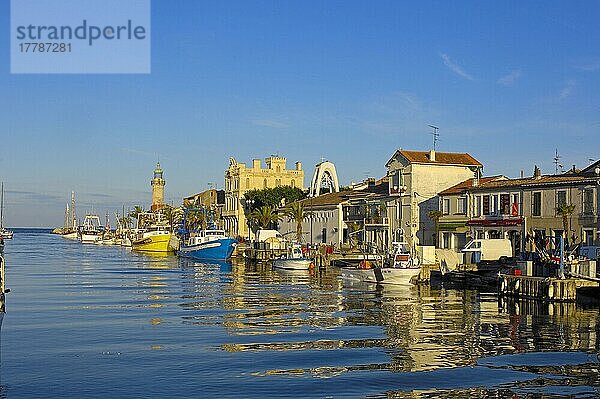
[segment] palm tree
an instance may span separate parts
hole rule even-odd
[[[430,210],[427,215],[430,219],[434,221],[435,230],[434,245],[438,246],[437,245],[438,238],[439,232],[439,221],[443,214],[441,211],[437,210]]]
[[[280,217],[274,207],[268,206],[263,206],[263,207],[256,209],[250,213],[250,220],[256,223],[259,227],[264,229],[268,228],[271,224],[279,221]]]
[[[574,213],[575,209],[575,205],[568,205],[565,203],[560,205],[557,209],[557,215],[562,216],[563,226],[563,237],[568,239],[568,234],[570,231],[570,216]]]
[[[206,229],[206,224],[207,224],[205,212],[201,211],[193,211],[188,213],[186,217],[186,222],[190,230],[194,230],[198,228],[202,229]]]
[[[285,209],[284,214],[288,218],[290,222],[293,221],[296,223],[296,238],[299,243],[302,239],[302,226],[304,218],[312,214],[312,212],[305,212],[304,205],[300,202],[295,202]]]
[[[353,223],[348,223],[347,225],[350,231],[349,232],[349,240],[351,248],[351,249],[355,249],[358,243],[358,238],[356,238],[357,234],[362,228],[361,224],[357,222],[351,222]]]
[[[145,212],[143,208],[141,206],[137,205],[129,212],[128,217],[134,220],[138,220],[138,216],[143,213]],[[141,226],[135,226],[139,228]]]

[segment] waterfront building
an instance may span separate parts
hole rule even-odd
[[[303,233],[302,242],[321,243],[335,246],[338,248],[361,244],[367,242],[372,245],[372,249],[381,251],[390,247],[391,242],[396,239],[393,235],[393,226],[388,215],[394,213],[396,198],[389,195],[388,178],[386,177],[377,181],[372,178],[368,179],[362,184],[354,189],[324,194],[299,201],[303,206],[306,213],[302,228]],[[279,230],[282,235],[292,240],[296,232],[296,222],[285,218],[279,223]]]
[[[151,210],[156,211],[162,209],[164,206],[164,188],[166,183],[163,177],[163,172],[159,162],[157,162],[156,169],[155,167],[153,178],[151,181],[152,193],[152,199]]]
[[[581,242],[588,245],[600,245],[599,232],[600,166],[595,164],[581,171],[574,170],[560,175],[542,175],[540,169],[536,167],[533,176],[525,178],[511,179],[500,177],[480,179],[475,184],[466,181],[449,190],[440,193],[439,200],[443,215],[440,221],[440,247],[459,250],[464,238],[460,238],[464,231],[463,224],[466,219],[466,237],[477,238],[507,238],[512,241],[514,254],[518,255],[522,250],[531,250],[526,237],[555,237],[562,236],[564,231],[564,217],[558,210],[563,205],[574,205],[573,211],[568,217],[568,230],[565,235],[571,243]],[[459,207],[466,207],[466,213],[462,215],[458,224],[452,212]]]
[[[428,216],[430,211],[437,211],[439,207],[438,194],[443,191],[465,180],[481,176],[483,165],[468,153],[448,153],[432,151],[410,151],[398,149],[385,165],[390,179],[389,186],[390,195],[398,197],[395,228],[400,230],[413,250],[420,245],[434,245],[435,233],[435,225],[433,220]]]
[[[209,189],[202,192],[183,198],[183,203],[184,207],[190,207],[201,208],[213,211],[214,213],[214,221],[219,229],[223,229],[223,221],[222,217],[225,200],[225,190]]]
[[[471,236],[468,223],[473,218],[472,201],[472,192],[477,187],[492,181],[501,180],[506,180],[509,178],[502,176],[471,178],[460,183],[439,193],[439,208],[441,215],[438,224],[438,237],[436,241],[437,247],[445,249],[452,249],[458,252],[463,248]]]
[[[239,163],[234,158],[230,158],[229,166],[225,173],[225,202],[222,216],[224,228],[230,236],[248,237],[248,227],[244,210],[243,196],[246,192],[256,189],[273,188],[279,186],[290,186],[304,190],[304,173],[301,162],[295,162],[295,169],[287,169],[286,165],[287,161],[285,157],[271,156],[265,159],[266,168],[262,168],[260,159],[254,159],[251,168],[247,167],[245,163]]]

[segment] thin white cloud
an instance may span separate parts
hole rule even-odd
[[[275,129],[284,129],[289,127],[290,126],[286,124],[275,120],[265,119],[254,119],[256,120],[252,120],[252,124],[256,125],[257,126],[267,127]]]
[[[441,57],[443,61],[445,66],[450,70],[461,77],[468,80],[474,80],[474,78],[469,74],[460,66],[450,59],[450,58],[447,54],[443,53],[439,55]]]
[[[600,70],[600,58],[594,58],[590,59],[584,60],[577,62],[574,66],[574,68],[582,71],[589,72],[594,72]]]
[[[559,95],[559,99],[563,100],[571,96],[572,95],[576,85],[576,81],[574,80],[570,80],[566,81],[564,86],[560,91]]]
[[[505,85],[506,86],[510,86],[514,84],[521,76],[522,74],[521,70],[513,70],[513,71],[506,75],[501,77],[497,80],[497,84]]]

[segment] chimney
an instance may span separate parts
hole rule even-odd
[[[533,178],[536,179],[536,180],[541,178],[541,172],[540,168],[536,165],[535,164]]]
[[[572,166],[572,173],[576,173],[577,172],[576,167],[576,166],[574,163]]]
[[[253,162],[253,169],[260,169],[261,167],[261,160],[259,159],[254,159]]]
[[[435,150],[430,150],[429,156],[429,160],[432,162],[435,162],[436,160],[436,155]]]
[[[520,178],[523,179],[524,177],[524,170],[521,170],[520,173]]]
[[[295,163],[296,169],[297,171],[301,171],[302,169],[302,162],[299,161]]]

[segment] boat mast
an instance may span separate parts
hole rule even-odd
[[[71,227],[75,230],[77,226],[76,212],[75,205],[75,196],[74,191],[72,191],[71,202],[71,208],[70,213],[71,211],[70,217],[72,225]]]
[[[3,181],[1,184],[1,190],[0,209],[0,230],[4,229],[3,228],[3,218],[4,200],[4,194]]]

